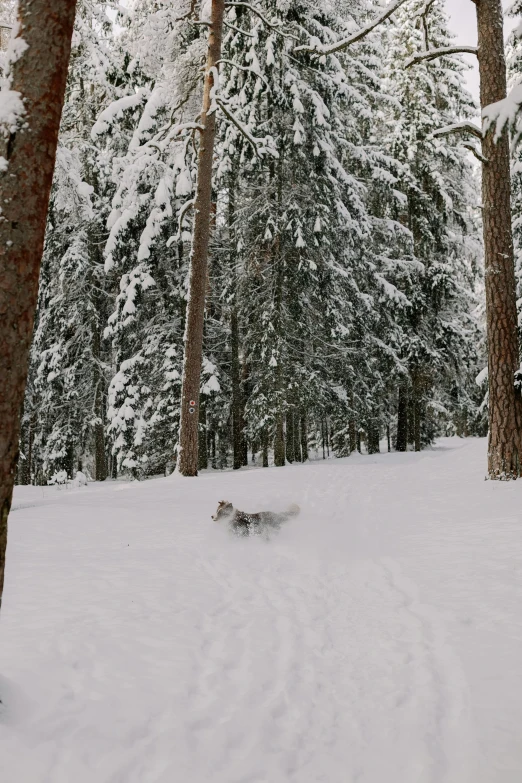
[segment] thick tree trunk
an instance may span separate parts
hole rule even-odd
[[[59,127],[66,81],[76,2],[71,0],[18,0],[19,37],[27,46],[12,67],[11,89],[21,94],[25,108],[24,122],[16,132],[5,131],[1,153],[8,163],[0,178],[0,198],[2,205],[2,219],[0,223],[0,546],[0,604],[2,595],[7,537],[7,523],[17,462],[20,416],[27,376],[29,351],[32,335],[49,197],[54,167]]]
[[[215,112],[208,114],[211,104],[210,92],[214,84],[213,69],[217,67],[220,60],[224,9],[224,0],[212,0],[211,20],[205,73],[201,122],[205,129],[201,131],[198,159],[198,172],[193,241],[190,265],[188,301],[186,320],[182,390],[179,456],[177,468],[183,476],[196,476],[198,471],[198,419],[204,318],[209,238],[212,215],[212,170],[216,123]]]
[[[407,452],[408,428],[408,395],[406,386],[402,383],[399,387],[398,402],[397,425],[396,451],[401,452]]]
[[[482,167],[482,209],[485,254],[485,274],[489,383],[489,421],[488,472],[491,479],[514,478],[520,476],[521,462],[520,400],[515,397],[514,374],[519,366],[517,326],[516,296],[510,202],[510,161],[507,129],[495,144],[494,129],[488,132],[482,142],[482,152],[486,161]],[[482,108],[506,97],[506,71],[504,51],[502,5],[500,0],[478,0],[476,4],[478,31],[478,54],[480,78],[480,99]]]

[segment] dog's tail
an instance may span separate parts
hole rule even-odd
[[[294,503],[289,506],[287,510],[287,514],[292,517],[295,516],[299,515],[300,511],[300,507],[296,504]]]

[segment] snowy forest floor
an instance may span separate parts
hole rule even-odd
[[[354,457],[275,469],[203,474],[199,479],[165,478],[139,483],[110,482],[73,490],[17,487],[10,523],[7,582],[0,622],[0,781],[6,783],[401,783],[519,783],[522,779],[522,483],[484,482],[486,441],[446,439],[427,452]],[[298,501],[303,512],[270,540],[235,538],[209,518],[223,497],[244,510],[277,510]]]

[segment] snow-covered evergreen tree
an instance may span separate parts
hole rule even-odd
[[[478,188],[468,150],[456,136],[432,136],[433,132],[468,118],[474,114],[473,103],[464,86],[464,67],[459,56],[449,55],[405,69],[406,60],[421,49],[449,47],[451,40],[444,8],[435,3],[426,15],[424,0],[412,0],[397,12],[395,24],[388,29],[387,61],[388,91],[397,101],[399,109],[389,116],[386,143],[393,155],[404,164],[402,186],[407,195],[407,203],[397,216],[412,232],[414,258],[421,264],[409,271],[409,280],[405,290],[411,304],[404,311],[402,344],[399,353],[406,372],[397,382],[403,393],[409,395],[408,440],[419,446],[434,437],[439,412],[449,425],[467,432],[473,427],[475,411],[473,376],[481,367],[476,355],[479,338],[478,324],[472,315],[480,246],[478,242],[476,208]],[[465,426],[455,423],[464,419],[468,422]]]

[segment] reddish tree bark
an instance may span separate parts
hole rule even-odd
[[[196,476],[198,471],[198,430],[200,386],[208,254],[211,219],[212,170],[216,120],[215,112],[208,114],[211,104],[210,93],[214,83],[213,73],[221,57],[221,49],[224,9],[224,0],[212,0],[212,7],[204,85],[201,123],[205,128],[201,132],[198,159],[198,172],[193,241],[190,265],[188,302],[186,318],[180,426],[180,440],[178,470],[183,476]]]
[[[485,161],[482,167],[482,196],[485,257],[485,278],[489,379],[489,416],[488,471],[490,478],[515,478],[520,475],[521,463],[520,401],[515,394],[514,375],[519,366],[519,354],[517,330],[516,292],[511,221],[510,156],[507,129],[495,143],[493,127],[482,140],[482,153]],[[506,71],[503,34],[503,18],[501,0],[477,0],[478,46],[481,108],[506,97]]]
[[[0,222],[0,552],[0,603],[3,589],[8,518],[18,455],[20,416],[27,376],[28,361],[37,297],[40,264],[42,256],[47,214],[70,51],[76,0],[20,0],[18,8],[19,36],[27,46],[12,67],[11,89],[22,94],[25,110],[24,122],[18,130],[8,133],[2,140],[2,155],[8,162],[7,170],[0,175],[0,199],[2,207]]]

